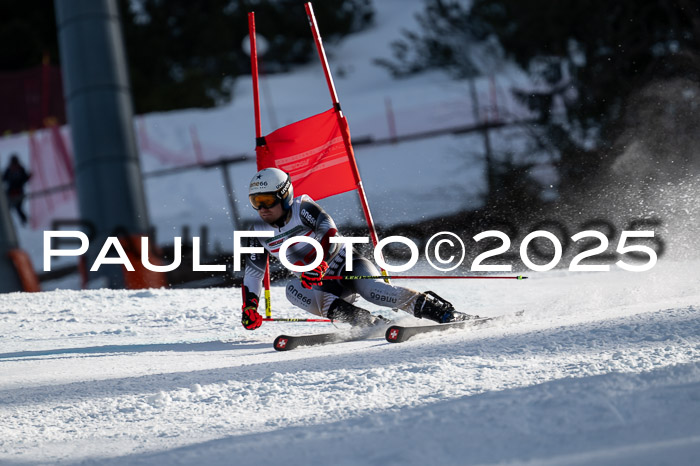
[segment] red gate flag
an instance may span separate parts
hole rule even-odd
[[[357,187],[344,142],[338,117],[334,108],[324,112],[278,129],[264,137],[264,144],[256,147],[258,170],[271,167],[275,167],[289,173],[294,187],[295,195],[307,194],[316,200],[353,190]]]

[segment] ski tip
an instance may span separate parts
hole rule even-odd
[[[274,341],[273,346],[275,350],[280,351],[286,351],[292,349],[290,345],[289,344],[289,337],[285,335],[279,335]]]
[[[385,338],[389,343],[397,343],[401,341],[401,333],[402,328],[398,326],[394,325],[386,329]]]
[[[528,278],[529,277],[525,276],[520,275],[516,277],[518,278],[516,279],[520,280],[524,280]]]

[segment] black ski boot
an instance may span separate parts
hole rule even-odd
[[[454,306],[443,298],[431,291],[427,291],[421,294],[417,299],[414,308],[414,316],[418,318],[426,318],[439,323],[445,323],[479,318],[479,316],[466,314],[455,311]]]
[[[383,317],[373,315],[368,311],[338,298],[331,303],[327,315],[330,320],[335,321],[348,323],[354,327],[370,327],[384,323],[390,322]]]

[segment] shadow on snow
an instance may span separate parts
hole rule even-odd
[[[578,378],[566,378],[531,386],[484,393],[412,408],[379,412],[328,424],[289,427],[270,432],[234,436],[153,453],[136,454],[113,458],[89,459],[79,463],[104,465],[205,464],[212,466],[236,464],[257,465],[277,464],[294,465],[318,464],[359,465],[499,464],[582,465],[695,464],[700,453],[700,383],[699,379],[700,363],[695,362],[662,368],[637,374],[612,373]]]
[[[246,349],[252,349],[269,347],[271,345],[257,343],[253,344],[239,341],[235,342],[215,341],[207,342],[189,342],[154,344],[112,345],[86,347],[53,349],[53,350],[28,351],[5,353],[0,353],[0,360],[6,359],[25,358],[38,358],[48,356],[75,354],[79,355],[90,354],[131,353],[166,352],[190,352],[229,351],[234,350],[238,347],[243,347]]]

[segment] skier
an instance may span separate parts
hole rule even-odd
[[[21,164],[17,155],[13,153],[9,164],[3,174],[2,180],[6,183],[6,194],[11,208],[15,209],[23,226],[27,224],[27,216],[23,208],[23,204],[25,196],[24,191],[24,187],[31,177],[31,173],[27,173],[23,165]]]
[[[334,220],[306,194],[295,198],[289,174],[275,168],[267,168],[258,172],[251,181],[249,189],[249,200],[262,221],[255,224],[251,229],[258,232],[273,231],[275,236],[268,238],[249,238],[248,247],[264,247],[264,254],[251,254],[246,261],[243,288],[243,304],[242,325],[252,331],[262,325],[262,317],[257,311],[268,254],[279,257],[279,248],[283,241],[293,236],[309,236],[321,244],[324,254],[322,262],[314,269],[303,273],[288,283],[286,293],[288,300],[296,306],[316,315],[362,327],[380,324],[386,320],[352,304],[358,294],[368,301],[377,305],[401,309],[419,318],[424,318],[443,323],[475,317],[456,312],[451,304],[431,291],[421,293],[407,288],[391,285],[380,279],[372,280],[323,280],[324,274],[335,276],[345,274],[347,252],[344,245],[329,242],[331,237],[339,236]],[[286,254],[290,263],[297,265],[306,265],[315,261],[316,251],[310,243],[298,242],[289,247]],[[379,275],[377,268],[366,258],[353,254],[351,275]]]

